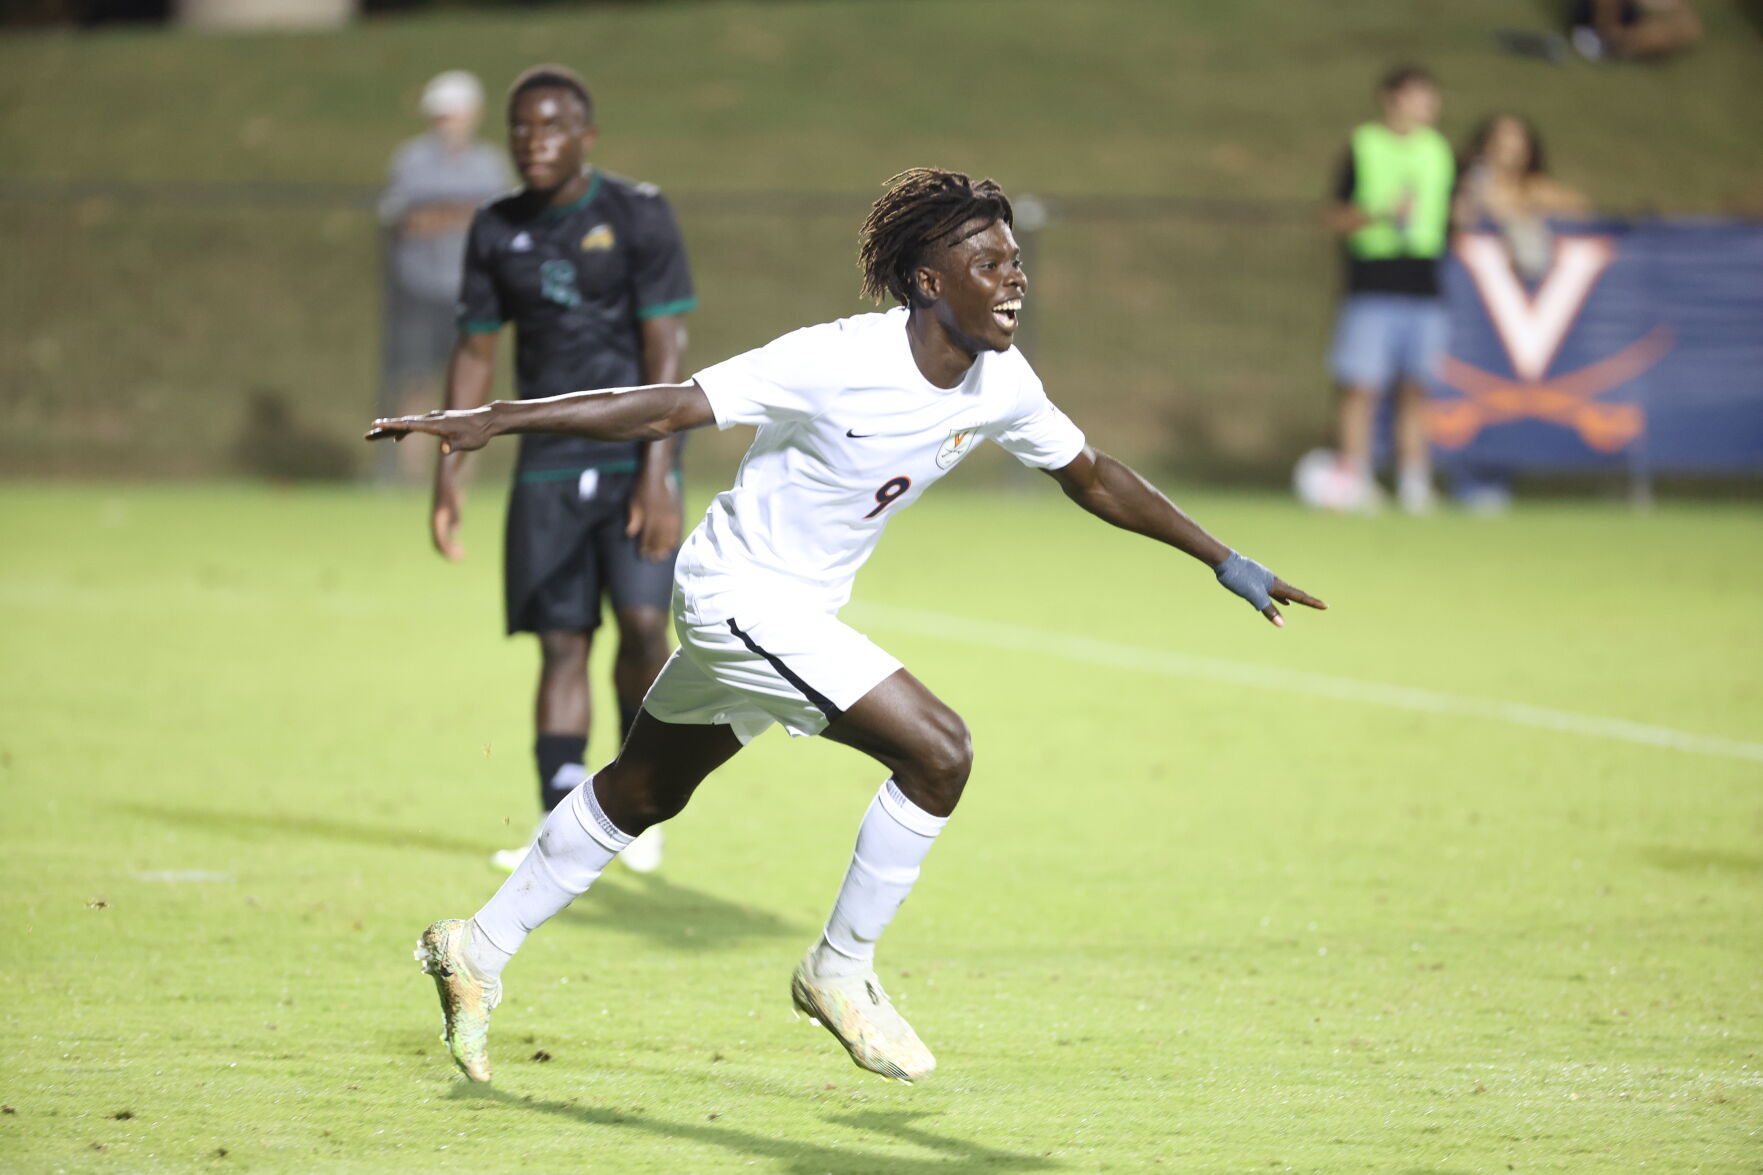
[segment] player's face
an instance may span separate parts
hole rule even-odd
[[[580,174],[585,158],[595,139],[595,128],[588,126],[580,101],[571,91],[559,88],[540,88],[521,93],[510,110],[508,132],[509,152],[526,188],[537,191],[554,191]]]
[[[965,350],[975,355],[983,350],[1004,351],[1010,347],[1017,328],[1027,283],[1020,250],[1009,225],[1000,220],[944,251],[938,264],[921,271],[921,286],[934,300],[932,311],[947,333]]]

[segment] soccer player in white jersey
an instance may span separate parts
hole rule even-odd
[[[498,435],[544,432],[611,440],[651,440],[701,426],[759,426],[732,489],[717,496],[679,555],[672,608],[680,646],[660,672],[619,755],[553,810],[527,858],[473,918],[437,921],[421,936],[417,956],[438,985],[450,1053],[469,1079],[489,1080],[488,1015],[500,999],[502,970],[530,933],[585,892],[632,837],[681,811],[701,781],[774,721],[794,735],[821,735],[871,755],[890,772],[859,824],[854,855],[822,935],[794,971],[794,1004],[829,1030],[861,1068],[908,1082],[932,1071],[934,1057],[891,1004],[873,970],[874,947],[919,875],[920,864],[962,796],[973,758],[963,720],[896,660],[836,615],[885,526],[985,438],[1053,477],[1072,500],[1095,516],[1193,555],[1276,625],[1284,623],[1276,602],[1326,607],[1213,537],[1131,469],[1089,446],[1011,343],[1027,288],[1007,197],[996,184],[937,169],[913,169],[894,178],[862,227],[860,257],[866,295],[897,300],[899,308],[807,328],[697,373],[689,383],[571,394],[376,421],[368,439],[433,433],[447,452],[477,449]]]

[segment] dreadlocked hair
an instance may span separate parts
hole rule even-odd
[[[977,232],[997,221],[1013,225],[1012,206],[1000,186],[988,178],[975,182],[965,174],[936,168],[913,168],[887,180],[888,190],[875,202],[860,231],[858,265],[862,273],[862,294],[879,303],[888,295],[905,307],[924,302],[913,275],[931,247],[954,245],[966,237],[956,235],[962,227],[976,220],[983,222]]]

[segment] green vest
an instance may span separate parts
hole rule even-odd
[[[1436,258],[1445,253],[1455,166],[1446,138],[1431,128],[1419,128],[1400,136],[1379,123],[1365,123],[1356,128],[1351,139],[1355,181],[1353,203],[1374,222],[1350,234],[1346,246],[1353,257],[1361,259]],[[1406,216],[1397,213],[1406,198]]]

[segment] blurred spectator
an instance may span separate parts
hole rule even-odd
[[[1546,219],[1554,215],[1584,215],[1590,208],[1582,194],[1554,179],[1548,172],[1543,143],[1533,124],[1519,115],[1498,112],[1484,120],[1473,133],[1461,161],[1462,173],[1453,207],[1453,222],[1460,231],[1490,226],[1502,236],[1515,271],[1528,282],[1539,281],[1552,259],[1553,236]]]
[[[1381,119],[1357,126],[1343,155],[1323,221],[1343,238],[1344,292],[1328,364],[1340,390],[1338,426],[1342,484],[1348,489],[1333,506],[1344,509],[1374,510],[1380,496],[1372,475],[1375,425],[1380,399],[1394,388],[1398,496],[1404,508],[1417,514],[1431,509],[1434,499],[1424,413],[1426,390],[1446,345],[1447,317],[1440,295],[1438,264],[1448,241],[1455,161],[1448,143],[1434,128],[1442,104],[1437,84],[1426,70],[1410,66],[1391,70],[1377,88]]]
[[[1514,272],[1525,282],[1533,285],[1541,281],[1553,260],[1554,236],[1548,217],[1585,215],[1591,208],[1585,196],[1549,175],[1543,141],[1532,122],[1512,113],[1496,113],[1483,120],[1473,132],[1460,159],[1460,179],[1453,205],[1453,223],[1459,231],[1489,230],[1499,233]],[[1478,514],[1499,513],[1511,505],[1510,472],[1503,469],[1464,466],[1453,473],[1453,494],[1460,506]]]
[[[1703,31],[1700,20],[1687,0],[1573,0],[1569,8],[1569,35],[1574,48],[1588,59],[1657,59],[1687,49],[1701,39]]]
[[[393,155],[378,212],[387,230],[387,243],[383,366],[377,415],[405,415],[439,406],[439,379],[453,347],[467,230],[476,206],[509,187],[512,181],[501,151],[475,138],[482,114],[483,87],[472,73],[456,70],[439,74],[426,85],[419,103],[431,129],[401,145]],[[421,478],[427,455],[413,446],[384,446],[376,454],[375,480],[385,483],[399,478],[401,457],[406,481]]]

